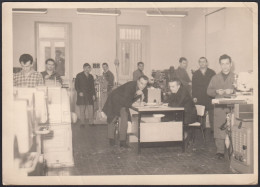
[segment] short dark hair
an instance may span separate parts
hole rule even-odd
[[[87,66],[91,67],[89,63],[84,63],[83,68],[85,67],[89,67]]]
[[[140,62],[137,63],[138,67],[140,64],[144,65],[144,63],[140,61]]]
[[[20,64],[21,62],[25,63],[29,61],[30,61],[30,64],[34,63],[33,62],[33,57],[29,54],[22,54],[19,59]]]
[[[179,79],[175,77],[175,78],[170,79],[168,83],[173,82],[177,82],[178,85],[181,85],[181,83],[180,79]]]
[[[148,81],[149,80],[147,76],[145,75],[141,75],[138,79],[139,81],[142,77],[143,79]]]
[[[45,64],[49,63],[47,62],[50,61],[54,63],[55,66],[56,64],[56,63],[54,59],[50,58],[46,60],[45,63]]]
[[[206,60],[207,63],[208,61],[206,57],[200,57],[199,60],[204,59]]]
[[[186,61],[188,60],[184,57],[182,57],[179,59],[179,63],[182,63],[182,61]]]
[[[220,64],[221,62],[221,60],[225,59],[229,59],[230,63],[232,62],[231,57],[225,54],[224,53],[221,57],[220,55],[219,62]]]
[[[109,65],[105,62],[101,65],[103,66],[104,65],[108,66]]]

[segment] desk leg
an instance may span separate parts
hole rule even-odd
[[[182,127],[183,133],[182,137],[183,135],[182,146],[182,151],[185,152],[185,138],[184,125],[184,116],[185,114],[183,110],[182,115],[183,113],[182,118]]]
[[[141,115],[139,112],[138,117],[138,154],[142,153],[141,152],[140,138],[140,125],[141,119]]]

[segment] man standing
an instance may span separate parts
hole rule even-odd
[[[119,118],[120,116],[121,122],[119,128],[119,133],[120,147],[127,147],[126,141],[127,133],[127,124],[129,113],[129,107],[136,101],[141,98],[143,101],[143,99],[147,100],[147,88],[146,88],[148,81],[148,77],[147,77],[143,75],[136,81],[131,81],[124,84],[112,91],[110,95],[109,95],[103,108],[103,112],[107,115],[108,131],[108,136],[110,144],[110,145],[114,145],[115,143],[115,122],[118,116]]]
[[[221,56],[220,55],[219,61],[221,68],[221,72],[212,77],[207,90],[207,94],[212,97],[218,98],[222,98],[228,96],[233,93],[234,72],[231,72],[232,62],[231,57],[225,54]],[[217,149],[217,153],[216,155],[218,159],[223,159],[224,157],[225,145],[225,140],[226,134],[225,130],[221,130],[220,128],[225,122],[226,118],[226,114],[230,112],[230,111],[227,107],[227,105],[215,105],[214,112],[214,136]]]
[[[13,79],[13,85],[19,87],[31,87],[42,86],[43,84],[43,79],[41,73],[37,72],[32,68],[33,64],[33,59],[31,55],[27,54],[24,54],[20,56],[19,61],[22,67],[22,70],[19,72],[14,74]]]
[[[211,104],[212,96],[211,98],[208,94],[207,96],[207,90],[209,83],[211,79],[216,73],[212,69],[208,68],[208,62],[206,58],[205,57],[201,57],[199,60],[199,64],[200,68],[198,70],[194,72],[192,79],[192,95],[194,103],[200,105],[204,105],[205,107],[205,111],[208,111],[210,125],[211,129],[211,133],[213,133],[213,120],[214,114],[213,105]],[[205,123],[205,118],[204,121]]]
[[[181,81],[182,84],[189,92],[191,95],[191,81],[186,70],[188,65],[188,62],[186,58],[182,57],[179,60],[179,67],[175,70],[175,74],[177,78]]]
[[[86,62],[83,66],[83,72],[77,74],[75,81],[75,88],[77,92],[77,99],[76,103],[79,107],[80,111],[80,115],[81,125],[85,125],[85,117],[87,120],[87,124],[92,125],[93,125],[93,103],[95,99],[95,94],[94,79],[92,75],[90,74],[91,68],[91,66],[87,63]]]
[[[45,61],[46,67],[46,71],[41,72],[42,75],[44,79],[44,81],[46,80],[50,80],[57,81],[61,84],[62,84],[62,80],[59,74],[55,72],[55,66],[56,64],[54,60],[52,59],[48,59]]]
[[[107,94],[110,94],[113,88],[114,84],[114,76],[112,72],[110,71],[107,63],[103,63],[102,66],[104,73],[103,71],[103,75],[108,83],[107,90]]]
[[[138,80],[140,76],[144,75],[143,71],[144,69],[144,63],[142,62],[138,62],[137,65],[138,69],[137,70],[133,72],[133,81],[137,81]]]
[[[56,71],[59,75],[64,76],[65,76],[65,59],[61,57],[62,52],[60,50],[56,50],[55,54],[56,52],[55,60],[57,64],[56,65]]]

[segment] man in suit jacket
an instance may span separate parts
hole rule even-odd
[[[144,63],[143,62],[139,62],[137,63],[138,69],[137,70],[133,72],[133,81],[137,81],[138,80],[140,76],[144,75],[143,71],[144,69]]]
[[[107,63],[103,63],[102,66],[104,73],[103,71],[103,76],[104,76],[108,83],[107,90],[107,94],[110,94],[113,88],[114,84],[114,76],[112,72],[110,71]]]
[[[207,89],[210,81],[212,77],[216,74],[215,71],[209,68],[208,67],[208,63],[206,58],[205,57],[201,57],[199,60],[199,64],[200,68],[196,71],[194,73],[192,79],[192,95],[194,103],[198,104],[199,105],[203,105],[205,106],[205,110],[208,111],[210,125],[211,129],[211,133],[213,133],[214,129],[213,128],[214,107],[213,106],[211,103],[212,97],[211,98],[208,94],[207,96]]]
[[[143,75],[136,81],[131,81],[124,84],[112,91],[110,95],[109,95],[103,108],[103,112],[107,115],[108,129],[108,137],[110,142],[110,146],[115,144],[115,134],[114,136],[115,128],[115,124],[114,124],[117,117],[120,117],[121,121],[119,129],[119,134],[120,146],[123,147],[127,147],[126,143],[127,127],[127,123],[129,115],[129,109],[134,102],[141,98],[141,100],[147,100],[147,88],[146,88],[148,81],[148,77],[144,75]]]
[[[188,66],[188,61],[185,57],[181,57],[179,60],[179,66],[175,71],[176,76],[181,82],[184,87],[189,91],[189,92],[191,96],[191,81],[189,76],[186,70]]]
[[[88,121],[86,122],[90,124],[88,125],[93,125],[93,103],[95,99],[96,95],[95,93],[94,80],[93,76],[90,74],[91,68],[91,66],[87,63],[86,62],[83,66],[83,72],[77,74],[75,82],[75,88],[77,92],[77,100],[76,104],[79,106],[80,112],[80,116],[81,124],[84,125],[85,125],[85,117]],[[87,115],[84,114],[88,113],[87,114]]]

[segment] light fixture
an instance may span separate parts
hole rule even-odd
[[[77,14],[82,14],[93,15],[108,16],[119,16],[121,13],[121,11],[116,9],[110,9],[94,8],[90,9],[92,8],[85,9],[87,8],[77,8]]]
[[[39,9],[35,8],[37,9],[22,8],[13,8],[12,11],[14,13],[18,13],[33,14],[45,14],[47,13],[47,9]]]
[[[147,16],[165,17],[184,17],[188,15],[189,14],[185,11],[178,11],[162,10],[147,10],[146,13]]]

